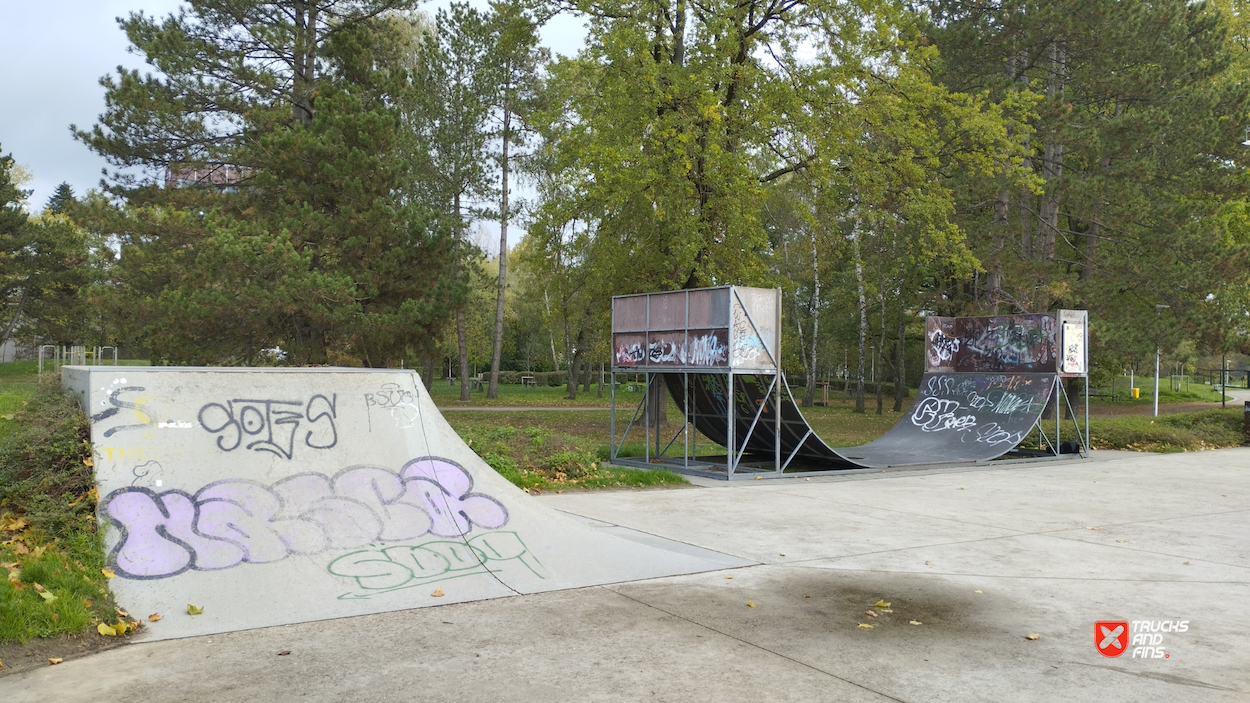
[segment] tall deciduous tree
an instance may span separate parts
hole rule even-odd
[[[547,51],[538,46],[537,23],[517,1],[492,4],[492,41],[490,63],[495,84],[491,102],[495,125],[494,136],[500,146],[496,159],[500,179],[498,217],[500,228],[499,264],[492,357],[487,398],[497,398],[500,363],[503,346],[509,246],[509,225],[513,215],[509,181],[516,148],[524,146],[525,121],[536,97],[541,68],[548,60]]]

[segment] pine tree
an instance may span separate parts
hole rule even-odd
[[[61,182],[57,187],[45,206],[45,210],[49,211],[53,214],[65,214],[71,205],[76,202],[76,198],[72,188],[68,182]]]
[[[118,167],[142,167],[165,178],[113,176],[108,189],[127,203],[121,211],[92,210],[102,231],[118,232],[123,246],[116,289],[142,311],[137,315],[157,357],[185,362],[247,363],[272,346],[282,347],[293,364],[358,363],[373,366],[397,365],[406,354],[427,352],[464,286],[446,274],[454,253],[449,229],[429,208],[428,190],[411,155],[419,150],[416,135],[402,113],[418,88],[413,76],[416,32],[397,11],[412,5],[404,0],[278,0],[203,0],[162,21],[137,13],[120,22],[134,47],[164,74],[141,76],[136,70],[105,79],[106,109],[97,126],[77,136]]]

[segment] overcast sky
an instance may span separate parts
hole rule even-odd
[[[127,52],[128,44],[115,19],[138,10],[162,16],[177,10],[179,0],[0,0],[0,105],[0,153],[9,154],[33,173],[33,181],[25,187],[35,190],[29,201],[35,210],[41,209],[59,183],[68,182],[79,196],[98,185],[105,162],[70,135],[69,124],[89,129],[103,110],[103,91],[98,82],[101,76],[114,72],[118,64],[128,68],[148,68],[141,57]],[[580,48],[586,34],[580,20],[561,15],[543,29],[543,43],[557,53],[572,55]],[[483,224],[480,243],[492,253],[497,247],[497,228]],[[431,14],[448,0],[422,4],[421,9]]]

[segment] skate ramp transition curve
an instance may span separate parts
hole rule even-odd
[[[861,446],[833,448],[819,438],[801,413],[782,374],[780,455],[785,462],[796,458],[826,469],[882,468],[923,464],[984,462],[998,458],[1018,446],[1045,412],[1059,376],[1083,376],[1087,370],[1086,311],[1060,311],[1056,313],[960,318],[930,316],[926,319],[925,370],[916,397],[900,421],[881,438]],[[768,392],[772,373],[733,375],[733,398],[729,399],[728,373],[659,373],[679,410],[688,414],[698,431],[723,446],[728,445],[729,409],[732,401],[736,447],[748,454],[770,458],[775,456],[774,416],[775,396]]]
[[[781,405],[781,456],[817,462],[822,468],[874,468],[943,463],[968,463],[992,460],[1013,449],[1024,439],[1045,409],[1054,385],[1054,374],[999,374],[939,373],[924,375],[914,401],[898,423],[878,440],[855,447],[830,448],[809,426],[786,384]],[[767,393],[767,379],[742,375],[734,379],[735,436],[746,437],[745,452],[770,458],[775,455],[772,425],[774,397]],[[727,376],[691,373],[687,379],[693,425],[705,436],[723,446],[728,443]],[[686,391],[681,374],[664,374],[665,385],[680,411],[686,410]],[[747,434],[761,404],[760,424],[764,429]]]
[[[104,531],[113,592],[132,613],[161,613],[136,636],[151,639],[183,637],[730,568],[753,562],[612,526],[604,527],[552,510],[509,483],[489,467],[452,431],[413,371],[346,369],[270,369],[66,366],[62,371],[63,384],[78,396],[90,419],[99,502],[98,517]],[[203,608],[203,614],[188,615],[187,605]]]

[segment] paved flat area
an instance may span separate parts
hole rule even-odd
[[[753,567],[129,646],[0,679],[2,701],[464,701],[1247,701],[1250,688],[1250,448],[1170,455],[1100,452],[1088,460],[701,485],[692,489],[551,495],[537,500],[613,531],[627,528],[757,562]],[[1095,649],[1097,620],[1188,621],[1187,632],[1160,634],[1168,658],[1103,657]]]

